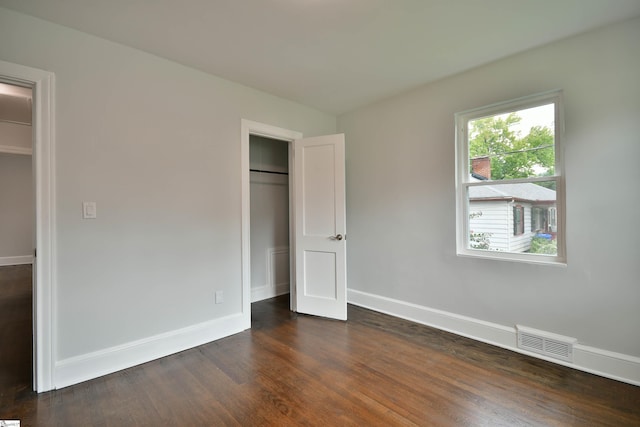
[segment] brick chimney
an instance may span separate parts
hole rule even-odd
[[[472,173],[478,177],[481,177],[490,181],[491,177],[491,166],[490,159],[487,155],[483,157],[479,157],[471,159],[472,163]]]

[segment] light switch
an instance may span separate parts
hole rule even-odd
[[[215,304],[220,304],[224,302],[224,298],[223,291],[216,291],[215,294]]]
[[[83,219],[93,219],[97,218],[97,209],[96,202],[83,202]]]

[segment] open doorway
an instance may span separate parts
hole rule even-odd
[[[251,303],[255,295],[256,301],[272,292],[281,292],[286,293],[286,286],[282,277],[283,264],[289,263],[288,277],[290,298],[290,309],[296,311],[295,263],[291,261],[294,253],[293,210],[292,184],[294,180],[294,171],[292,167],[293,141],[302,137],[302,133],[243,119],[241,133],[242,207],[242,280],[243,321],[246,328],[251,328]],[[252,293],[252,260],[251,229],[251,156],[250,143],[252,139],[260,144],[275,147],[278,152],[277,157],[282,155],[283,146],[286,146],[287,157],[286,168],[287,175],[282,176],[287,179],[288,228],[289,240],[287,249],[289,256],[285,255],[285,246],[274,246],[270,252],[266,251],[259,255],[264,261],[264,285],[257,279]],[[271,159],[268,163],[274,163],[273,171],[284,172],[284,164],[280,158],[279,162]],[[254,151],[254,169],[259,168],[256,164],[256,155],[260,156],[259,151]],[[273,242],[282,242],[282,234],[277,239],[273,238]],[[267,284],[268,276],[272,286],[259,289]],[[265,272],[268,264],[273,271]],[[271,177],[271,180],[280,180],[284,179]]]
[[[55,286],[53,270],[55,265],[54,243],[55,201],[54,164],[53,160],[54,146],[54,115],[55,104],[53,95],[54,77],[53,73],[0,60],[0,82],[19,87],[32,88],[32,150],[33,208],[32,212],[34,244],[32,271],[32,312],[33,338],[32,342],[33,356],[32,378],[34,391],[43,392],[55,388],[53,377],[54,362],[53,357],[54,335],[56,319],[52,297],[55,293]]]
[[[249,138],[250,176],[250,219],[251,303],[290,293],[290,255],[289,244],[290,240],[289,161],[289,142],[251,134]]]
[[[252,135],[286,142],[288,149],[289,218],[289,269],[290,309],[295,312],[343,320],[347,319],[345,164],[345,134],[325,135],[302,139],[301,133],[242,119],[241,133],[242,207],[241,211],[242,249],[242,311],[245,328],[251,328],[251,249],[250,140]]]
[[[8,392],[27,386],[32,383],[33,336],[32,331],[33,271],[32,267],[35,232],[34,222],[35,202],[33,181],[32,140],[32,88],[0,82],[0,340],[3,344],[0,354],[0,388]]]

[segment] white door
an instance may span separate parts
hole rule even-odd
[[[293,144],[295,166],[294,170],[295,274],[295,308],[297,312],[343,320],[347,320],[346,287],[346,240],[345,177],[345,149],[344,134],[296,139]]]

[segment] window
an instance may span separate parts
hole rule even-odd
[[[524,234],[524,207],[519,205],[515,205],[517,206],[513,206],[513,232],[514,236],[520,235]]]
[[[565,260],[563,217],[564,207],[564,184],[561,152],[562,108],[562,92],[554,91],[467,111],[456,114],[456,180],[457,202],[457,251],[459,255],[542,263],[564,264]]]

